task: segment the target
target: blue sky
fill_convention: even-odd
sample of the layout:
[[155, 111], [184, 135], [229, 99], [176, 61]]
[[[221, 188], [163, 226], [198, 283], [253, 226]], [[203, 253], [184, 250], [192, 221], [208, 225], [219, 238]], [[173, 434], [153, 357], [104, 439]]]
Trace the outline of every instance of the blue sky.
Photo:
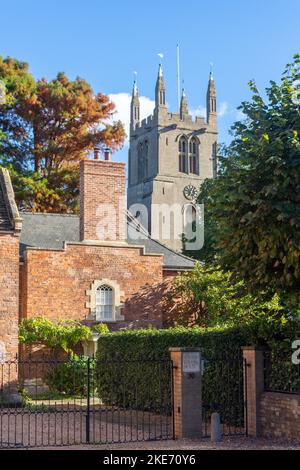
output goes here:
[[[299, 26], [300, 0], [215, 0], [205, 1], [201, 0], [177, 1], [165, 0], [146, 2], [131, 0], [104, 1], [100, 0], [52, 0], [48, 2], [33, 0], [15, 0], [10, 2], [0, 0], [0, 55], [9, 55], [28, 62], [32, 73], [38, 78], [44, 76], [51, 80], [58, 71], [65, 71], [72, 79], [78, 75], [88, 80], [95, 90], [111, 94], [117, 105], [121, 118], [128, 121], [128, 95], [131, 91], [134, 71], [138, 72], [139, 89], [143, 104], [142, 115], [151, 110], [160, 51], [164, 56], [163, 64], [167, 89], [167, 101], [171, 110], [176, 110], [177, 102], [176, 67], [176, 43], [180, 42], [181, 54], [181, 75], [184, 80], [190, 109], [203, 111], [209, 70], [209, 63], [213, 61], [220, 115], [219, 120], [220, 142], [229, 142], [228, 129], [237, 116], [236, 108], [242, 100], [249, 98], [248, 81], [254, 77], [260, 89], [264, 88], [270, 79], [278, 80], [285, 64], [292, 59], [294, 52], [300, 52], [300, 30]], [[115, 159], [126, 161], [127, 151], [126, 146]]]

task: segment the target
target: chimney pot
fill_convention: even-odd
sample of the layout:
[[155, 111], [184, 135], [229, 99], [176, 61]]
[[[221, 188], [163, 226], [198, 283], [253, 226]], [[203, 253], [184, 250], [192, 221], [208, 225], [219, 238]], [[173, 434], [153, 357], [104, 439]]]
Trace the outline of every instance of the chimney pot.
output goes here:
[[97, 145], [95, 145], [94, 148], [94, 159], [96, 160], [100, 160], [100, 147]]
[[104, 157], [105, 161], [109, 161], [111, 157], [110, 148], [108, 147], [107, 146], [104, 150]]

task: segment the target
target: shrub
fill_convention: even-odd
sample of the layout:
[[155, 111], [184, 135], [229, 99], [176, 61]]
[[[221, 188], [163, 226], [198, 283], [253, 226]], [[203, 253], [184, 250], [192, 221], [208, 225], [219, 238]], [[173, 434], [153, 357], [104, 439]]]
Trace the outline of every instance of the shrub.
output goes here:
[[179, 326], [191, 326], [212, 327], [231, 324], [252, 323], [255, 319], [272, 316], [276, 321], [284, 316], [287, 310], [281, 305], [279, 295], [268, 292], [260, 292], [260, 297], [252, 295], [246, 290], [246, 285], [243, 281], [233, 282], [231, 273], [223, 271], [216, 266], [207, 266], [196, 263], [192, 270], [175, 277], [170, 286], [165, 299], [165, 312], [164, 319], [165, 325], [170, 327]]
[[[233, 424], [238, 425], [242, 423], [242, 408], [243, 374], [241, 346], [254, 344], [267, 346], [275, 352], [278, 344], [285, 344], [285, 356], [291, 358], [291, 342], [295, 339], [300, 337], [300, 321], [281, 323], [268, 319], [239, 327], [211, 328], [185, 328], [181, 327], [164, 330], [140, 330], [111, 333], [99, 339], [97, 358], [97, 385], [100, 396], [105, 403], [117, 403], [122, 406], [136, 406], [135, 388], [138, 387], [139, 398], [138, 402], [149, 408], [159, 407], [162, 401], [161, 397], [166, 408], [171, 407], [171, 376], [167, 366], [161, 369], [159, 375], [154, 364], [142, 361], [156, 361], [169, 360], [169, 347], [201, 347], [202, 355], [207, 361], [203, 382], [204, 401], [209, 404], [217, 403], [222, 406], [226, 406], [227, 419]], [[124, 382], [126, 391], [124, 395]], [[218, 363], [223, 368], [218, 368]]]
[[[63, 394], [67, 396], [80, 396], [78, 397], [86, 396], [87, 392], [87, 358], [74, 355], [66, 362], [57, 363], [54, 367], [47, 372], [44, 379], [46, 384], [49, 386], [51, 392]], [[91, 387], [91, 394], [94, 389], [93, 373], [94, 367], [94, 360], [90, 360], [91, 379], [90, 383]]]

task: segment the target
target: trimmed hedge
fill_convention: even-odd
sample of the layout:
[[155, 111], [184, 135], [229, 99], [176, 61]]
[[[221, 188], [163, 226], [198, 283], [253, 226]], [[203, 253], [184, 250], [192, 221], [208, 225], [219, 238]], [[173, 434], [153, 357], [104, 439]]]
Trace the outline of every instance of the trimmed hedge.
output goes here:
[[[300, 337], [300, 321], [293, 321], [283, 324], [261, 320], [249, 325], [220, 329], [184, 328], [175, 328], [163, 330], [134, 330], [111, 333], [99, 339], [97, 359], [98, 392], [104, 402], [126, 407], [143, 407], [149, 409], [158, 409], [163, 401], [168, 410], [171, 405], [170, 373], [167, 367], [156, 375], [154, 365], [145, 366], [145, 361], [156, 361], [169, 360], [169, 347], [201, 347], [203, 358], [207, 360], [203, 381], [203, 399], [210, 410], [219, 408], [226, 415], [224, 419], [232, 425], [242, 425], [243, 403], [243, 375], [241, 346], [254, 344], [263, 345], [271, 349], [276, 362], [280, 360], [277, 347], [280, 343], [280, 357], [292, 357], [291, 342]], [[290, 365], [290, 372], [294, 373], [295, 366]], [[283, 388], [287, 384], [282, 382]]]

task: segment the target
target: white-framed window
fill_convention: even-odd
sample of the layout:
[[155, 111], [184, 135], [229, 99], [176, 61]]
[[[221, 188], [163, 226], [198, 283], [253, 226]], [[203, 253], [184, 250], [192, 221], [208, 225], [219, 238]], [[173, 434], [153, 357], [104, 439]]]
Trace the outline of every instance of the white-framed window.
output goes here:
[[112, 321], [114, 318], [114, 293], [112, 287], [106, 285], [102, 285], [97, 288], [96, 293], [96, 321]]
[[122, 315], [123, 301], [125, 295], [117, 281], [112, 279], [103, 278], [94, 280], [90, 285], [90, 289], [86, 290], [86, 294], [88, 299], [85, 305], [89, 310], [89, 314], [87, 318], [94, 321], [115, 322], [124, 320], [124, 316]]

